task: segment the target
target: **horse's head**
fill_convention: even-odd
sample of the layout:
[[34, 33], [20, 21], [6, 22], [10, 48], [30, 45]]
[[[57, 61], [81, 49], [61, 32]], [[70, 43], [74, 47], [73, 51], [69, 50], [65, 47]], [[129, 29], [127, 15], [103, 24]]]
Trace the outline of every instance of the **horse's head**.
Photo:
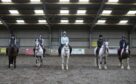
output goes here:
[[38, 50], [39, 50], [39, 48], [40, 44], [39, 44], [38, 40], [36, 40], [35, 45], [35, 49]]
[[67, 43], [63, 46], [65, 51], [69, 50], [69, 44]]
[[105, 41], [104, 44], [104, 45], [107, 49], [109, 46], [109, 42]]
[[105, 41], [102, 46], [100, 50], [101, 54], [104, 53], [108, 53], [109, 49], [109, 42], [107, 41]]
[[126, 53], [129, 53], [129, 46], [127, 44], [126, 49]]

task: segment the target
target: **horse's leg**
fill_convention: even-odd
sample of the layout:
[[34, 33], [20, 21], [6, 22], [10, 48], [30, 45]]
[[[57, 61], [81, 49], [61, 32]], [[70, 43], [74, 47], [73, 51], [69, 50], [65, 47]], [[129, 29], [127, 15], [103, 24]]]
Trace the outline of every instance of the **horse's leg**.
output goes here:
[[100, 56], [98, 56], [98, 65], [99, 69], [102, 69], [101, 65], [102, 63], [102, 57]]
[[35, 56], [36, 60], [36, 67], [38, 64], [38, 58], [39, 57]]
[[43, 56], [40, 57], [41, 65], [43, 65]]
[[129, 60], [130, 58], [128, 56], [127, 61], [127, 69], [130, 70]]
[[69, 58], [70, 54], [68, 54], [67, 57], [66, 68], [68, 70]]
[[119, 58], [120, 62], [121, 69], [124, 69], [123, 60], [122, 58]]
[[16, 68], [16, 55], [13, 59], [14, 63], [14, 68]]
[[8, 59], [9, 57], [9, 63], [8, 67], [10, 68], [10, 64], [11, 58], [9, 54]]
[[96, 55], [96, 64], [98, 68], [98, 55]]
[[104, 56], [104, 69], [107, 69], [107, 56]]
[[62, 70], [64, 70], [64, 55], [61, 55], [62, 60], [62, 64], [61, 67], [62, 65]]
[[43, 57], [45, 57], [45, 48], [43, 48]]

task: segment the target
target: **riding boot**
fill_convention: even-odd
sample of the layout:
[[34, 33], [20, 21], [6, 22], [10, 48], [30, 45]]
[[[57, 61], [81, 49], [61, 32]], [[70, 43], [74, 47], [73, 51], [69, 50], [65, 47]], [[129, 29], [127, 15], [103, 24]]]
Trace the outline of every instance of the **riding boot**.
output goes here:
[[58, 50], [59, 56], [61, 55], [61, 45]]
[[99, 48], [97, 48], [96, 53], [97, 57], [99, 53]]
[[70, 55], [71, 57], [72, 49], [72, 48], [69, 44], [70, 51]]

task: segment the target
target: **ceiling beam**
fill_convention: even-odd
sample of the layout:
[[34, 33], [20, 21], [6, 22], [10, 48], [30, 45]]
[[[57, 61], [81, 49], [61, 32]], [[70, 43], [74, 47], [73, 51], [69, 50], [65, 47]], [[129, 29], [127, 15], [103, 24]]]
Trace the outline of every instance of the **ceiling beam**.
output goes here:
[[10, 34], [13, 34], [13, 31], [10, 27], [9, 29], [9, 25], [1, 18], [3, 17], [0, 17], [0, 20], [7, 29]]
[[100, 13], [101, 13], [103, 8], [106, 1], [107, 0], [102, 0], [100, 7], [98, 10], [94, 20], [93, 21], [91, 25], [89, 25], [90, 27], [91, 32], [95, 26], [96, 22], [100, 15]]
[[[98, 5], [102, 3], [100, 2], [84, 2], [86, 3], [78, 2], [65, 2], [65, 4], [62, 2], [52, 2], [48, 3], [50, 2], [47, 3], [46, 1], [47, 5], [62, 5], [60, 4], [65, 5]], [[10, 2], [12, 3], [0, 3], [1, 7], [3, 5], [40, 5], [44, 4], [41, 2], [33, 3], [35, 2], [31, 3], [33, 2], [27, 3], [14, 3]], [[125, 3], [121, 2], [117, 3], [106, 2], [105, 5], [127, 5], [136, 6], [136, 3], [132, 2], [133, 3]], [[45, 1], [44, 0], [44, 2], [45, 2]]]
[[[70, 23], [66, 24], [60, 23], [50, 23], [50, 26], [55, 25], [90, 25], [90, 23], [79, 24], [77, 23], [78, 24], [74, 23]], [[13, 23], [6, 23], [10, 26], [15, 25], [44, 25], [48, 26], [48, 24], [44, 24], [30, 23], [23, 24]], [[122, 26], [129, 26], [134, 24], [95, 24], [98, 25], [105, 26], [109, 25]], [[92, 22], [91, 24], [93, 24]]]
[[[41, 17], [45, 16], [46, 17], [50, 16], [50, 17], [54, 16], [58, 16], [63, 17], [64, 16], [69, 17], [73, 16], [78, 17], [86, 17], [91, 16], [89, 17], [94, 17], [98, 14], [88, 14], [84, 15], [70, 14], [36, 14], [38, 15], [34, 14], [20, 14], [16, 15], [6, 14], [0, 14], [0, 16], [7, 17], [28, 17], [26, 16], [31, 17], [29, 16], [36, 17]], [[111, 14], [107, 15], [100, 14], [99, 16], [104, 17], [135, 17], [135, 15], [109, 15]]]

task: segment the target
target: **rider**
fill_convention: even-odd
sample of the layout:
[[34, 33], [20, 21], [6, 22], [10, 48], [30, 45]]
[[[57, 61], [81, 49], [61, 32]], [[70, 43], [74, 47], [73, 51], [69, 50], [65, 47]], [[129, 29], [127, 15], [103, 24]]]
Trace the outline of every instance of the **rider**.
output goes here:
[[44, 50], [44, 40], [42, 36], [43, 35], [40, 35], [37, 40], [38, 40], [39, 43], [42, 47]]
[[16, 47], [16, 39], [14, 34], [11, 34], [11, 36], [9, 40], [9, 46], [12, 47]]
[[98, 54], [100, 49], [103, 44], [104, 40], [102, 35], [99, 35], [99, 38], [97, 42], [97, 49], [96, 52], [98, 56]]
[[[66, 44], [69, 44], [69, 37], [68, 38], [67, 34], [65, 30], [63, 33], [63, 36], [61, 38], [61, 44], [59, 48], [59, 55], [60, 57], [62, 47]], [[70, 55], [72, 51], [72, 47], [69, 45], [70, 51]]]
[[125, 50], [123, 49], [126, 49], [127, 45], [127, 41], [126, 41], [124, 36], [122, 36], [122, 37], [119, 44], [120, 46], [120, 50], [121, 54], [120, 52], [121, 56], [122, 54]]

